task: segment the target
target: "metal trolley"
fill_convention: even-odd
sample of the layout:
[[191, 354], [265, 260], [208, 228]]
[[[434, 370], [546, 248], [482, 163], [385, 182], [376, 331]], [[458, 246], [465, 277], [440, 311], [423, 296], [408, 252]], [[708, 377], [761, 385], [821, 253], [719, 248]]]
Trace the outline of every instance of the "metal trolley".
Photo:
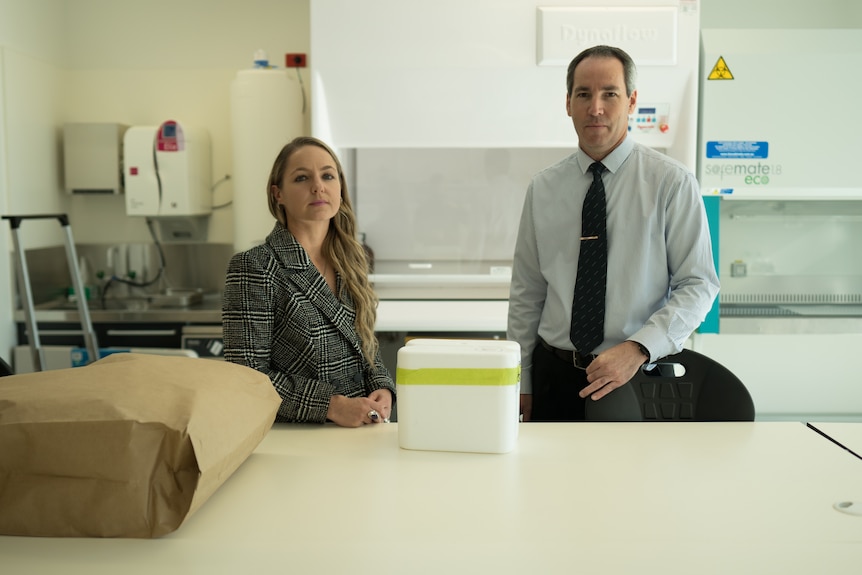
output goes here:
[[5, 215], [1, 218], [10, 222], [16, 262], [16, 268], [19, 291], [22, 297], [22, 306], [24, 310], [34, 370], [41, 371], [45, 368], [45, 361], [35, 317], [34, 303], [25, 254], [20, 240], [19, 229], [24, 220], [43, 219], [57, 219], [65, 232], [65, 247], [72, 284], [78, 297], [76, 298], [84, 341], [91, 362], [99, 358], [99, 351], [97, 337], [93, 327], [85, 295], [85, 290], [80, 272], [76, 250], [67, 214], [45, 214], [43, 215]]

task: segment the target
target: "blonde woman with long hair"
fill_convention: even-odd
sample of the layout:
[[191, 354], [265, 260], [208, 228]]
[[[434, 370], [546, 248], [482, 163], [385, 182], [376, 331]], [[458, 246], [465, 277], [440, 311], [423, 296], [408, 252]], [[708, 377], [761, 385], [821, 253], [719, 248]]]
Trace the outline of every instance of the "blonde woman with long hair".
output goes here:
[[223, 303], [225, 360], [255, 368], [269, 376], [282, 399], [276, 421], [332, 423], [352, 427], [389, 420], [394, 399], [394, 384], [381, 359], [374, 329], [377, 299], [368, 280], [369, 266], [364, 249], [357, 239], [355, 220], [342, 167], [335, 153], [321, 140], [303, 136], [288, 143], [275, 158], [267, 186], [268, 209], [277, 220], [265, 243], [233, 256], [227, 271]]

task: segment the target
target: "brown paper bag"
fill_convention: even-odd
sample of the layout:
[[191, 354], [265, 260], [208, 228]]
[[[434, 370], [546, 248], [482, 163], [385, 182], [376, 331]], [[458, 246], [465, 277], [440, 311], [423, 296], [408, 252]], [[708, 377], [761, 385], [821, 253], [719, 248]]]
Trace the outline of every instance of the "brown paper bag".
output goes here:
[[239, 467], [271, 428], [280, 399], [267, 376], [247, 367], [205, 359], [124, 353], [111, 355], [88, 366], [0, 378], [0, 534], [42, 536], [157, 537], [176, 530]]

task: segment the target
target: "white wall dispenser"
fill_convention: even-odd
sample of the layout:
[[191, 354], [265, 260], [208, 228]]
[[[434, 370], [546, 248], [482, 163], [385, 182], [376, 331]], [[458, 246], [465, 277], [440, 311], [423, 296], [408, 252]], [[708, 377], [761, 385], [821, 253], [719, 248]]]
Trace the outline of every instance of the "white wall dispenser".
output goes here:
[[119, 194], [123, 192], [123, 182], [121, 165], [123, 138], [128, 126], [116, 123], [68, 123], [63, 125], [63, 150], [65, 185], [66, 192], [70, 194]]
[[135, 126], [128, 129], [124, 137], [124, 170], [126, 190], [126, 211], [129, 216], [143, 216], [155, 218], [159, 221], [164, 240], [204, 240], [206, 235], [205, 218], [212, 210], [211, 148], [209, 134], [205, 129], [190, 127], [169, 119], [158, 126]]

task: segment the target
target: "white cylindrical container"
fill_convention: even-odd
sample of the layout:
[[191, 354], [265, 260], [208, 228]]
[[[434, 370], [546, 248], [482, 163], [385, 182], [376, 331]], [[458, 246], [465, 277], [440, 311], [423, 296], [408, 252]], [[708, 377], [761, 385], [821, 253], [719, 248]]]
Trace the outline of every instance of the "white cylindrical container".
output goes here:
[[397, 384], [399, 445], [405, 449], [496, 453], [506, 453], [514, 448], [518, 434], [520, 389], [520, 345], [510, 341], [413, 339], [398, 351], [396, 378]]
[[272, 228], [275, 220], [269, 212], [267, 202], [267, 182], [273, 162], [281, 148], [293, 138], [302, 135], [302, 89], [294, 74], [285, 69], [250, 69], [239, 71], [231, 86], [231, 111], [233, 162], [233, 175], [234, 247], [236, 251], [241, 251], [262, 243]]

